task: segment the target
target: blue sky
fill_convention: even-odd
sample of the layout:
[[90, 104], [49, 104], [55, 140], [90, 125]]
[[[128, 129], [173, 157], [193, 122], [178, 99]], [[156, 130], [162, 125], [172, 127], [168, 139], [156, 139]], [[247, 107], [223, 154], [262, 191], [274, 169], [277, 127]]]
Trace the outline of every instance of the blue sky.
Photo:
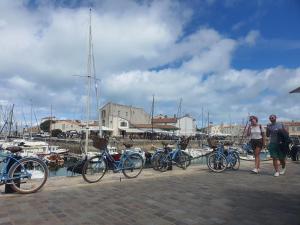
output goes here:
[[[56, 118], [84, 119], [84, 111], [87, 90], [85, 80], [71, 75], [86, 73], [88, 38], [89, 7], [92, 6], [92, 22], [96, 75], [100, 80], [100, 101], [102, 105], [110, 101], [144, 108], [147, 113], [151, 111], [152, 96], [155, 95], [155, 112], [172, 116], [177, 113], [179, 101], [182, 97], [182, 114], [189, 113], [201, 124], [202, 107], [214, 123], [229, 123], [229, 120], [239, 123], [250, 114], [257, 115], [263, 123], [267, 122], [268, 115], [275, 113], [282, 120], [300, 120], [299, 94], [289, 95], [289, 91], [300, 86], [300, 26], [300, 2], [296, 0], [185, 0], [163, 0], [139, 1], [121, 0], [83, 1], [73, 0], [55, 1], [45, 0], [37, 1], [30, 0], [16, 1], [2, 0], [0, 4], [0, 90], [2, 94], [0, 98], [0, 104], [3, 110], [14, 103], [16, 107], [16, 117], [20, 120], [28, 120], [31, 102], [38, 118], [49, 116], [51, 104]], [[93, 105], [93, 115], [96, 115], [95, 103]]]

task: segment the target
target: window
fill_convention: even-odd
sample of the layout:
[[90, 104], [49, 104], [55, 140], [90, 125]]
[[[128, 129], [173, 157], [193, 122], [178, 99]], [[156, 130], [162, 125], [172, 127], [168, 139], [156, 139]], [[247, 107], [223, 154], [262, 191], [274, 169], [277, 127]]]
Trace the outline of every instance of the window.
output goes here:
[[122, 121], [120, 124], [120, 127], [127, 127], [127, 122]]
[[128, 112], [126, 112], [126, 116], [128, 116]]
[[105, 120], [102, 120], [102, 126], [105, 126]]
[[297, 127], [297, 131], [300, 131], [300, 127]]
[[101, 115], [102, 113], [102, 117], [106, 117], [106, 111], [104, 110], [103, 109]]

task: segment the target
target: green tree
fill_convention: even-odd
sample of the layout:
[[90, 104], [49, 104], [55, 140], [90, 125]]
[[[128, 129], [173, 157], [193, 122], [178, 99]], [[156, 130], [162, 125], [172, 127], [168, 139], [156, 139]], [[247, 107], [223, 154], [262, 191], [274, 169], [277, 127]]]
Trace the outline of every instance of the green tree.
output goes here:
[[55, 129], [51, 131], [51, 135], [52, 137], [56, 137], [63, 132], [62, 131], [61, 129]]
[[40, 124], [40, 129], [45, 132], [49, 132], [50, 130], [50, 126], [51, 120], [46, 120]]

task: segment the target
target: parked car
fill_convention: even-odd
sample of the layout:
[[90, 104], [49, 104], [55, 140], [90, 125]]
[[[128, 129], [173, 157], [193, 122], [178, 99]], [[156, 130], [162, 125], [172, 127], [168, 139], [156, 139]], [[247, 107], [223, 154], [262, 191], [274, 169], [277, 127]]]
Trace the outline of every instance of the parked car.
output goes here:
[[299, 161], [300, 159], [300, 139], [299, 137], [295, 137], [291, 136], [290, 138], [292, 142], [292, 143], [289, 155], [290, 155], [291, 159], [294, 161]]

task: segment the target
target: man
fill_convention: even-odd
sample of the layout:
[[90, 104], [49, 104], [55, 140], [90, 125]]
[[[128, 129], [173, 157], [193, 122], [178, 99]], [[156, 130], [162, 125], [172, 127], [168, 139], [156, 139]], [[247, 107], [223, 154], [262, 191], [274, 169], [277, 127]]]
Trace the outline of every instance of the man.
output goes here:
[[[270, 152], [270, 154], [273, 160], [273, 164], [275, 171], [274, 176], [277, 177], [286, 173], [286, 153], [280, 148], [280, 144], [278, 138], [278, 134], [281, 130], [285, 130], [285, 129], [282, 123], [275, 122], [277, 118], [276, 115], [271, 115], [270, 114], [269, 119], [271, 123], [267, 125], [266, 136], [270, 138], [270, 142], [268, 148]], [[280, 165], [282, 166], [282, 170], [279, 170]]]

